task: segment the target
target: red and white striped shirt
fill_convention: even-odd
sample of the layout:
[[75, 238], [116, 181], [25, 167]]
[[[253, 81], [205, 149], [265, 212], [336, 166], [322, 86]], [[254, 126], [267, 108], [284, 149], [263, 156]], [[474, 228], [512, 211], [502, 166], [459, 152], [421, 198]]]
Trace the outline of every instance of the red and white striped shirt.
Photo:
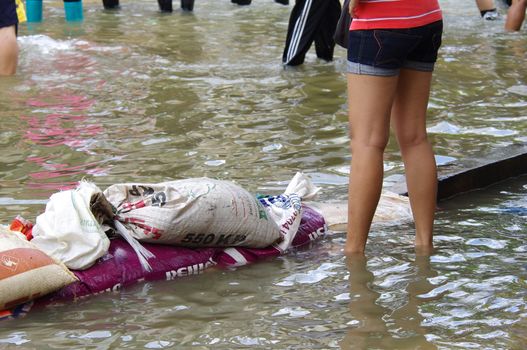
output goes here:
[[360, 0], [354, 11], [353, 19], [350, 30], [408, 28], [418, 27], [438, 21], [442, 19], [442, 13], [439, 5], [438, 0]]

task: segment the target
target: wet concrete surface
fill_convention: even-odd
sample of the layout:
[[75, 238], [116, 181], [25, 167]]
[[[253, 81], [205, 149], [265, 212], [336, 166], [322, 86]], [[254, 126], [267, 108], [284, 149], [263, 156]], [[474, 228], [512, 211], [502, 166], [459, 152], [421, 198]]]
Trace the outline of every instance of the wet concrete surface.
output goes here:
[[[445, 200], [470, 191], [484, 188], [507, 179], [527, 174], [527, 144], [515, 144], [503, 148], [497, 149], [492, 153], [482, 155], [476, 158], [470, 158], [459, 161], [438, 168], [438, 201]], [[407, 189], [404, 181], [393, 185], [388, 189], [402, 195], [407, 195]]]

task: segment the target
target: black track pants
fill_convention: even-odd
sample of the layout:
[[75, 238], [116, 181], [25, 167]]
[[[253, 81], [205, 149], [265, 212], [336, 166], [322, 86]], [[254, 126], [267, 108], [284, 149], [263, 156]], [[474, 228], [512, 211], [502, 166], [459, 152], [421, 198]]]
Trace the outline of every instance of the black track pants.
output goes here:
[[340, 16], [341, 8], [340, 0], [296, 0], [290, 16], [286, 43], [282, 59], [284, 64], [293, 66], [302, 64], [307, 53], [313, 41], [315, 42], [316, 51], [317, 57], [329, 61], [333, 60], [333, 54], [335, 45], [334, 36], [336, 25]]

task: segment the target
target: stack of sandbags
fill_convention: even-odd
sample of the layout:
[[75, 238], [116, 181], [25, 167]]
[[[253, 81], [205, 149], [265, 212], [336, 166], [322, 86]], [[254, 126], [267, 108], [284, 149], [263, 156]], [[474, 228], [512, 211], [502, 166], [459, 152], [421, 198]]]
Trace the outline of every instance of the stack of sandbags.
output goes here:
[[[227, 267], [247, 265], [266, 259], [275, 258], [285, 253], [281, 246], [273, 245], [263, 248], [231, 247], [212, 247], [190, 248], [178, 246], [144, 243], [144, 247], [154, 254], [156, 258], [148, 260], [151, 266], [149, 271], [142, 269], [139, 258], [130, 245], [124, 240], [120, 238], [111, 239], [111, 244], [107, 255], [88, 269], [73, 271], [79, 280], [36, 302], [37, 306], [43, 306], [56, 302], [63, 302], [105, 292], [119, 291], [121, 288], [145, 281], [167, 280], [176, 280], [184, 277], [201, 274], [215, 266], [222, 268]], [[304, 205], [302, 211], [302, 217], [296, 232], [290, 234], [291, 247], [305, 246], [314, 241], [324, 236], [326, 229], [324, 218], [316, 211]]]
[[[224, 267], [245, 265], [267, 258], [276, 257], [287, 252], [289, 248], [305, 245], [323, 236], [327, 230], [324, 217], [318, 212], [304, 205], [302, 201], [313, 197], [318, 190], [304, 174], [297, 172], [282, 195], [256, 197], [234, 183], [206, 178], [197, 178], [153, 184], [132, 183], [112, 185], [103, 194], [93, 183], [81, 182], [78, 188], [53, 195], [46, 207], [46, 212], [37, 218], [37, 223], [33, 231], [36, 241], [60, 258], [72, 257], [64, 261], [69, 263], [88, 257], [82, 269], [71, 268], [78, 280], [42, 299], [40, 305], [59, 300], [74, 299], [107, 291], [113, 291], [138, 282], [165, 279], [169, 280], [200, 273], [212, 266]], [[97, 237], [107, 233], [113, 236], [111, 230], [117, 230], [123, 237], [104, 238], [109, 241], [108, 248], [101, 257], [93, 256], [91, 247], [100, 247], [98, 238], [88, 242], [84, 236]], [[135, 244], [149, 253], [149, 258], [139, 253]], [[30, 294], [34, 298], [43, 294]], [[58, 278], [62, 274], [55, 271]], [[66, 267], [61, 266], [70, 275]]]

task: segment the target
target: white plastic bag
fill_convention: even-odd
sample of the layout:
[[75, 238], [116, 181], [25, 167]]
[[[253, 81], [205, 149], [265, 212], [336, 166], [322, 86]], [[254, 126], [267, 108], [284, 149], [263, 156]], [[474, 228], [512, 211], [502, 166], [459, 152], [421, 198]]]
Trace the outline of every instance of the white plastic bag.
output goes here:
[[298, 171], [290, 182], [282, 195], [276, 196], [271, 196], [261, 199], [273, 220], [278, 226], [283, 237], [283, 241], [273, 244], [274, 247], [284, 253], [290, 247], [297, 232], [303, 215], [302, 205], [302, 201], [314, 198], [319, 189], [313, 185], [310, 178]]
[[93, 265], [97, 259], [105, 254], [108, 250], [110, 242], [100, 224], [90, 210], [90, 202], [93, 196], [102, 192], [95, 184], [85, 181], [81, 181], [76, 189], [63, 191], [53, 194], [46, 206], [45, 212], [37, 217], [32, 233], [34, 237], [32, 243], [49, 255], [65, 264], [69, 268], [75, 270], [83, 270]]

